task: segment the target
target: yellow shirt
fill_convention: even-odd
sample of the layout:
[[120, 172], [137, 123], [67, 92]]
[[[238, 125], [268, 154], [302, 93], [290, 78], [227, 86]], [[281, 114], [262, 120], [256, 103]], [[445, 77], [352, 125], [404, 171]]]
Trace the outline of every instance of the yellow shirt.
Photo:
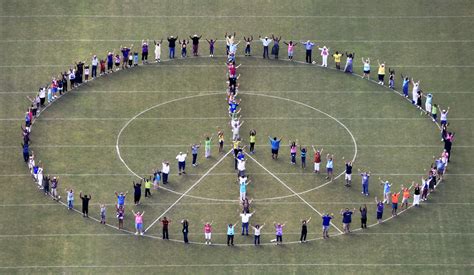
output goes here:
[[385, 66], [379, 66], [378, 70], [378, 74], [381, 75], [385, 75]]
[[333, 54], [333, 59], [334, 57], [335, 62], [340, 63], [341, 61], [342, 54]]
[[233, 149], [238, 149], [239, 146], [241, 141], [235, 140], [237, 141], [233, 141]]
[[250, 141], [250, 143], [255, 143], [256, 141], [256, 136], [254, 135], [250, 135], [250, 139], [249, 137]]

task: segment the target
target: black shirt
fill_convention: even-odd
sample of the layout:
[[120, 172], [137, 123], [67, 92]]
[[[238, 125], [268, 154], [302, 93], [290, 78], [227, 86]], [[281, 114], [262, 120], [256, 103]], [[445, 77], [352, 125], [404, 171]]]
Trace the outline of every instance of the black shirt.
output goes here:
[[135, 184], [134, 185], [134, 194], [136, 195], [140, 195], [141, 193], [141, 184], [139, 183]]
[[81, 197], [82, 201], [83, 208], [88, 208], [88, 204], [89, 204], [90, 197], [83, 196], [85, 197]]
[[170, 48], [174, 48], [175, 47], [175, 43], [177, 39], [178, 38], [168, 38], [169, 46]]
[[190, 38], [192, 39], [192, 44], [194, 45], [198, 45], [199, 43], [199, 39], [202, 37], [194, 37]]

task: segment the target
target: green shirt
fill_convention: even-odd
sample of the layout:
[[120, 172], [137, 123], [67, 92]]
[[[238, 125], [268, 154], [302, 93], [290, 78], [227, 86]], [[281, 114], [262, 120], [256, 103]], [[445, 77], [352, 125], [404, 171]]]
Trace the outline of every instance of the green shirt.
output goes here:
[[250, 135], [250, 143], [255, 143], [256, 141], [256, 135]]
[[206, 148], [210, 148], [211, 146], [211, 140], [209, 139], [210, 140], [205, 140], [205, 146]]
[[433, 105], [432, 108], [431, 112], [433, 113], [431, 114], [437, 114], [438, 108]]
[[152, 185], [151, 181], [147, 181], [149, 180], [145, 181], [145, 188], [150, 189]]

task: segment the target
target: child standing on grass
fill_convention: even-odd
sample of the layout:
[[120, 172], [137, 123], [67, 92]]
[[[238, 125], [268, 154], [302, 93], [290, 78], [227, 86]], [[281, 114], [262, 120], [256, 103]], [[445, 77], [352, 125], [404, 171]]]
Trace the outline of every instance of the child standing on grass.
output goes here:
[[124, 207], [122, 206], [116, 206], [116, 212], [117, 210], [116, 216], [118, 220], [118, 227], [119, 229], [123, 229], [124, 212]]
[[219, 147], [219, 153], [222, 153], [223, 152], [224, 140], [224, 132], [222, 130], [218, 130], [217, 137], [218, 137]]
[[[84, 67], [85, 80], [86, 84], [89, 80], [89, 77], [90, 71], [88, 63], [87, 65], [86, 63]], [[62, 92], [62, 83], [60, 89], [60, 95]]]
[[302, 169], [305, 169], [306, 167], [306, 157], [307, 151], [306, 147], [301, 147], [301, 146], [300, 144], [300, 149], [301, 161], [301, 165]]
[[211, 243], [212, 231], [212, 225], [213, 221], [209, 222], [211, 223], [208, 222], [204, 224], [205, 243], [208, 245], [212, 244]]
[[391, 89], [395, 89], [395, 82], [394, 84], [395, 76], [395, 70], [393, 70], [389, 68], [389, 88]]
[[207, 43], [208, 41], [209, 47], [209, 56], [212, 57], [214, 56], [215, 41], [218, 39], [212, 39], [210, 40], [206, 39]]
[[289, 143], [290, 149], [290, 155], [291, 159], [290, 164], [296, 164], [296, 160], [297, 146], [297, 142], [298, 142], [297, 140], [293, 142], [290, 141], [290, 145]]
[[155, 50], [154, 49], [155, 58], [155, 62], [161, 62], [161, 47], [163, 39], [161, 39], [161, 40], [157, 42], [158, 41], [154, 40]]
[[362, 229], [366, 229], [367, 227], [367, 208], [365, 204], [362, 206], [361, 206], [359, 210], [361, 214], [361, 227]]
[[324, 48], [317, 48], [321, 51], [320, 55], [321, 53], [322, 61], [322, 67], [327, 67], [327, 61], [329, 54], [329, 48], [328, 48], [325, 46], [322, 47]]
[[385, 66], [384, 62], [380, 63], [379, 60], [377, 60], [379, 68], [378, 69], [378, 84], [383, 85], [384, 85], [385, 70]]
[[363, 78], [367, 77], [368, 81], [370, 77], [370, 60], [369, 58], [365, 59], [362, 56], [363, 68], [363, 73], [364, 71], [362, 78]]
[[391, 187], [392, 185], [388, 182], [390, 181], [384, 181], [379, 178], [381, 185], [383, 185], [384, 203], [389, 204], [391, 191]]
[[347, 60], [346, 58], [346, 64], [344, 70], [344, 72], [353, 74], [353, 58], [355, 57], [355, 53], [349, 53], [349, 55], [346, 51]]
[[187, 45], [189, 42], [184, 39], [181, 41], [178, 42], [181, 44], [181, 54], [182, 58], [186, 58], [187, 54]]
[[73, 189], [69, 189], [68, 191], [67, 189], [65, 190], [67, 193], [67, 201], [68, 209], [71, 210], [73, 209], [74, 199], [74, 193]]
[[100, 215], [101, 219], [100, 223], [105, 225], [106, 223], [106, 208], [105, 204], [100, 204]]
[[138, 234], [142, 235], [144, 234], [143, 229], [143, 216], [145, 212], [140, 213], [139, 211], [135, 213], [132, 209], [132, 212], [135, 217], [135, 225], [136, 231], [135, 235], [139, 235]]
[[134, 52], [133, 61], [133, 66], [136, 66], [134, 67], [138, 66], [139, 58], [138, 52]]

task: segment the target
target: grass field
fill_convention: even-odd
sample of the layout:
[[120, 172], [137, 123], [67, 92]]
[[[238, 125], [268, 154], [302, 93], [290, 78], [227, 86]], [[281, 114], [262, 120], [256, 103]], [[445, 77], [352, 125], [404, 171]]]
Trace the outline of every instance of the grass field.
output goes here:
[[[371, 274], [375, 273], [472, 274], [474, 261], [472, 197], [474, 126], [470, 110], [474, 94], [472, 89], [473, 19], [473, 1], [308, 1], [204, 1], [62, 1], [0, 0], [1, 59], [0, 70], [0, 186], [0, 274], [30, 273], [150, 273], [221, 274], [231, 273], [252, 274]], [[226, 224], [239, 221], [238, 191], [232, 159], [217, 152], [217, 142], [213, 142], [212, 157], [205, 160], [203, 147], [199, 153], [199, 167], [191, 167], [189, 158], [186, 176], [177, 176], [176, 153], [188, 150], [191, 143], [203, 142], [205, 135], [224, 128], [226, 140], [225, 153], [231, 149], [225, 96], [224, 33], [236, 31], [238, 39], [250, 35], [281, 35], [284, 40], [310, 40], [334, 50], [355, 52], [355, 74], [362, 74], [361, 56], [372, 59], [372, 79], [376, 77], [376, 60], [380, 59], [397, 72], [396, 87], [401, 90], [400, 72], [421, 80], [422, 90], [434, 94], [434, 103], [451, 107], [448, 119], [457, 137], [446, 179], [420, 208], [410, 209], [396, 218], [376, 226], [374, 196], [383, 196], [378, 177], [394, 182], [394, 191], [419, 179], [442, 148], [438, 127], [395, 92], [360, 77], [301, 63], [304, 59], [303, 47], [297, 46], [294, 63], [286, 61], [284, 46], [280, 50], [280, 60], [263, 60], [261, 43], [253, 41], [253, 57], [243, 57], [243, 45], [239, 46], [240, 97], [242, 101], [242, 137], [248, 140], [249, 129], [257, 129], [257, 151], [246, 163], [252, 182], [247, 193], [253, 199], [251, 224], [264, 223], [261, 248], [251, 246], [253, 238], [236, 235], [235, 247], [224, 246]], [[59, 176], [61, 195], [65, 197], [64, 187], [76, 189], [76, 209], [80, 210], [79, 190], [92, 194], [91, 219], [85, 219], [38, 192], [21, 157], [19, 126], [29, 103], [25, 96], [34, 96], [38, 87], [79, 59], [89, 60], [92, 53], [102, 57], [107, 51], [133, 43], [136, 47], [143, 38], [160, 39], [170, 35], [186, 36], [203, 33], [203, 38], [217, 38], [216, 57], [208, 58], [206, 41], [200, 45], [201, 57], [174, 60], [135, 68], [99, 78], [67, 94], [49, 107], [35, 122], [31, 147], [45, 166], [46, 173]], [[342, 157], [356, 160], [353, 168], [372, 171], [369, 198], [360, 194], [360, 176], [354, 175], [351, 189], [343, 187], [343, 176], [328, 184], [323, 175], [311, 174], [311, 160], [306, 170], [289, 164], [288, 139], [308, 146], [314, 144], [335, 155], [335, 175], [344, 172]], [[370, 229], [321, 241], [321, 218], [317, 212], [332, 212], [337, 214], [330, 232], [335, 236], [341, 228], [340, 208], [356, 208], [367, 203]], [[146, 200], [142, 195], [142, 206], [133, 207], [132, 181], [158, 167], [163, 159], [171, 160], [170, 184]], [[114, 190], [129, 191], [124, 232], [115, 229]], [[130, 209], [144, 211], [145, 238], [127, 233], [135, 230]], [[284, 136], [279, 161], [271, 159], [267, 136]], [[152, 223], [163, 214], [171, 218], [170, 241], [161, 241], [161, 225]], [[286, 223], [283, 246], [269, 245], [274, 236], [273, 221]], [[299, 244], [300, 220], [311, 217], [307, 244]], [[203, 222], [213, 220], [213, 246], [204, 246]], [[183, 245], [180, 221], [183, 217], [190, 221], [190, 245]], [[112, 226], [99, 225], [99, 203], [107, 204], [107, 220]], [[359, 214], [353, 218], [353, 229], [359, 228]], [[383, 217], [388, 218], [390, 210], [387, 206]], [[318, 52], [312, 54], [320, 64]], [[161, 54], [166, 57], [166, 42]]]

